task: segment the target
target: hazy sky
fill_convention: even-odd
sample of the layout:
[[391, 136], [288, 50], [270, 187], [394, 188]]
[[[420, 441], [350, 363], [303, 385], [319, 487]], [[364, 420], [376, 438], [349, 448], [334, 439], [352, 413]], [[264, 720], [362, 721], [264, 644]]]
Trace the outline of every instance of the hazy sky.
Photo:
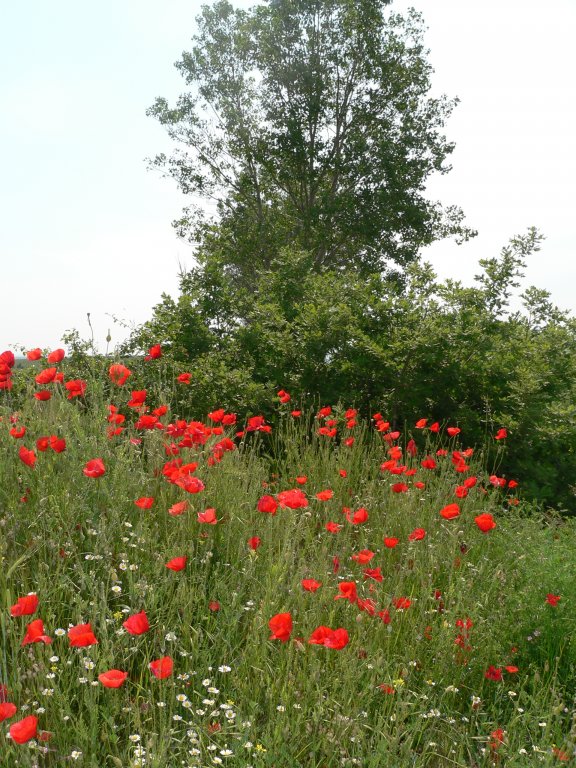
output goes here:
[[[112, 322], [112, 315], [134, 324], [146, 320], [164, 291], [176, 296], [178, 265], [191, 266], [191, 247], [176, 238], [170, 225], [186, 202], [173, 183], [146, 169], [145, 158], [171, 148], [162, 128], [144, 113], [158, 94], [173, 99], [184, 87], [173, 64], [190, 45], [201, 3], [194, 0], [101, 0], [96, 4], [79, 0], [32, 0], [3, 4], [0, 13], [0, 283], [0, 351], [14, 345], [57, 347], [66, 328], [90, 335], [85, 313], [90, 312], [97, 342], [102, 343], [110, 327], [114, 346], [126, 333]], [[424, 254], [441, 275], [471, 281], [479, 258], [496, 255], [509, 238], [535, 224], [547, 237], [542, 251], [530, 262], [526, 282], [549, 290], [558, 306], [576, 311], [576, 231], [573, 224], [576, 173], [573, 39], [576, 32], [575, 0], [550, 0], [545, 6], [535, 0], [422, 0], [410, 3], [396, 0], [392, 6], [400, 11], [412, 5], [425, 15], [430, 60], [436, 70], [434, 89], [462, 99], [445, 130], [457, 146], [452, 158], [453, 172], [430, 182], [429, 196], [460, 205], [480, 236], [461, 248], [448, 242], [436, 244]]]

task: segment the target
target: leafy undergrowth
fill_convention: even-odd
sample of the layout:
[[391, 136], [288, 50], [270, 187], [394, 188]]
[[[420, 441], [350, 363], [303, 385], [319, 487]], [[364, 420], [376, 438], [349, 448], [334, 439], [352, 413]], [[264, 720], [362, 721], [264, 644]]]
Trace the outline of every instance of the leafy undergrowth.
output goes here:
[[[0, 365], [0, 496], [1, 558], [0, 748], [3, 766], [228, 766], [328, 768], [334, 766], [516, 766], [573, 764], [576, 733], [575, 522], [530, 511], [521, 499], [521, 489], [483, 464], [481, 451], [467, 450], [457, 427], [423, 420], [405, 434], [394, 433], [382, 414], [363, 415], [336, 407], [295, 412], [287, 394], [281, 392], [272, 429], [262, 416], [243, 419], [218, 407], [202, 423], [171, 411], [167, 398], [175, 385], [186, 387], [186, 377], [146, 390], [147, 381], [130, 379], [121, 366], [87, 381], [68, 378], [65, 361], [53, 360], [27, 371], [13, 371], [9, 354]], [[16, 413], [12, 383], [19, 393]]]

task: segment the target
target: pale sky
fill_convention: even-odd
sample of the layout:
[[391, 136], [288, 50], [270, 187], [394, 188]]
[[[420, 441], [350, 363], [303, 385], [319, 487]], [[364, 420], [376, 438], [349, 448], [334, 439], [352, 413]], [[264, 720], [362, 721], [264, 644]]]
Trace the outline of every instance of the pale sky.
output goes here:
[[[0, 284], [0, 352], [9, 347], [58, 347], [63, 331], [76, 327], [84, 338], [90, 335], [85, 313], [90, 312], [96, 340], [102, 348], [109, 327], [113, 346], [127, 334], [111, 320], [113, 315], [133, 324], [145, 321], [164, 291], [177, 297], [178, 266], [192, 266], [191, 246], [177, 239], [170, 224], [186, 202], [173, 183], [146, 169], [145, 158], [171, 149], [162, 127], [144, 113], [158, 95], [174, 99], [185, 87], [173, 64], [190, 45], [201, 3], [196, 0], [56, 0], [3, 3], [0, 12]], [[452, 173], [429, 182], [429, 197], [460, 205], [480, 236], [461, 248], [445, 240], [423, 253], [442, 277], [456, 277], [469, 284], [478, 270], [478, 258], [495, 256], [510, 237], [535, 225], [548, 237], [542, 250], [530, 262], [525, 283], [549, 290], [556, 305], [576, 311], [576, 232], [573, 222], [576, 176], [573, 39], [576, 33], [576, 1], [550, 0], [545, 6], [535, 0], [418, 0], [395, 0], [392, 7], [400, 11], [412, 5], [424, 14], [431, 62], [435, 69], [434, 89], [462, 99], [445, 130], [455, 144]], [[234, 5], [250, 7], [245, 0]]]

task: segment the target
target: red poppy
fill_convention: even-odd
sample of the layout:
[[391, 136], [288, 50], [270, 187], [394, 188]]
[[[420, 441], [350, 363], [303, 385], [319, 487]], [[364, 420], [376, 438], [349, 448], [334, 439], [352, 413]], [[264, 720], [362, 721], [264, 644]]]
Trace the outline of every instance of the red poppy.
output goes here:
[[291, 399], [291, 396], [285, 390], [281, 389], [282, 390], [279, 390], [277, 394], [282, 404], [288, 403]]
[[23, 646], [32, 643], [41, 642], [45, 644], [49, 644], [53, 641], [50, 637], [44, 634], [44, 627], [42, 619], [36, 619], [28, 624], [24, 638], [21, 644]]
[[290, 612], [276, 614], [269, 620], [268, 624], [272, 634], [269, 639], [272, 640], [279, 640], [286, 643], [289, 639], [292, 631], [292, 618]]
[[55, 435], [51, 435], [49, 439], [49, 445], [52, 450], [57, 453], [60, 453], [66, 450], [66, 442], [63, 438], [59, 438]]
[[459, 498], [466, 498], [469, 492], [468, 488], [464, 485], [461, 485], [456, 487], [455, 491], [455, 495]]
[[31, 361], [35, 361], [41, 358], [42, 354], [42, 350], [39, 348], [34, 348], [36, 349], [29, 350], [26, 354], [27, 359]]
[[452, 520], [460, 515], [460, 509], [457, 503], [453, 503], [446, 506], [440, 511], [440, 515], [447, 520]]
[[143, 389], [145, 390], [132, 391], [132, 395], [130, 400], [128, 401], [127, 406], [133, 408], [138, 408], [144, 405], [145, 400], [147, 395], [147, 390]]
[[507, 438], [507, 431], [505, 428], [500, 428], [495, 436], [495, 440], [501, 440]]
[[247, 544], [248, 542], [248, 547], [252, 550], [256, 550], [261, 544], [261, 540], [259, 537], [255, 536], [249, 538]]
[[34, 593], [17, 599], [17, 602], [10, 609], [11, 616], [15, 617], [34, 614], [38, 607], [39, 601], [38, 596]]
[[135, 500], [134, 504], [142, 509], [150, 509], [153, 505], [154, 501], [154, 497], [140, 497], [139, 499]]
[[391, 486], [391, 490], [395, 493], [404, 493], [408, 491], [409, 489], [408, 485], [400, 482], [401, 483], [396, 483]]
[[355, 582], [341, 582], [338, 586], [339, 592], [340, 594], [336, 595], [334, 599], [346, 599], [353, 603], [357, 602], [357, 590]]
[[437, 433], [438, 433], [440, 429], [440, 425], [438, 422], [434, 422], [429, 428], [430, 432]]
[[71, 647], [86, 647], [99, 643], [93, 632], [90, 623], [86, 624], [82, 624], [71, 627], [68, 631], [68, 635]]
[[384, 539], [384, 545], [388, 548], [393, 548], [397, 546], [399, 542], [399, 539], [394, 537], [387, 537], [385, 538]]
[[449, 436], [453, 437], [457, 435], [461, 432], [461, 429], [457, 427], [447, 427], [446, 431]]
[[9, 731], [11, 739], [16, 743], [23, 744], [37, 737], [37, 729], [38, 719], [35, 715], [30, 715], [21, 720], [16, 722], [11, 725]]
[[367, 564], [373, 558], [375, 553], [372, 550], [364, 549], [359, 552], [352, 555], [351, 559], [362, 565]]
[[325, 626], [321, 626], [314, 630], [308, 641], [309, 644], [313, 644], [322, 645], [328, 648], [339, 650], [343, 648], [348, 644], [349, 640], [348, 632], [343, 627], [335, 630]]
[[346, 478], [347, 476], [347, 471], [344, 469], [339, 469], [339, 474], [341, 478]]
[[512, 665], [508, 665], [503, 668], [510, 674], [516, 674], [519, 670], [520, 669], [516, 666]]
[[421, 418], [416, 422], [415, 427], [415, 428], [420, 429], [424, 429], [426, 426], [428, 419], [426, 418]]
[[330, 521], [325, 525], [325, 529], [329, 532], [334, 534], [337, 533], [341, 530], [343, 526], [332, 521]]
[[209, 602], [208, 607], [210, 611], [214, 612], [218, 612], [220, 609], [220, 603], [217, 601], [213, 600]]
[[494, 486], [497, 487], [505, 487], [507, 482], [505, 478], [501, 478], [496, 475], [491, 475], [489, 478], [490, 483]]
[[169, 569], [177, 572], [183, 570], [186, 566], [187, 560], [187, 556], [181, 556], [170, 559], [164, 566]]
[[503, 679], [502, 670], [491, 665], [490, 665], [488, 669], [485, 673], [484, 676], [486, 679], [498, 682]]
[[259, 431], [270, 433], [273, 428], [269, 425], [265, 424], [265, 420], [263, 416], [258, 415], [249, 418], [247, 422], [246, 432]]
[[120, 688], [126, 680], [128, 676], [128, 673], [115, 669], [111, 669], [98, 675], [98, 679], [102, 685], [108, 688]]
[[302, 485], [306, 484], [308, 478], [306, 477], [308, 476], [297, 476], [295, 479], [296, 483], [300, 484], [298, 485]]
[[203, 512], [198, 513], [197, 518], [197, 522], [201, 523], [213, 525], [217, 524], [216, 511], [214, 508], [208, 508]]
[[334, 493], [331, 489], [327, 489], [316, 493], [316, 497], [318, 500], [325, 501], [329, 500], [333, 497]]
[[470, 477], [466, 478], [463, 483], [464, 487], [468, 489], [472, 488], [473, 487], [477, 484], [477, 479], [474, 475]]
[[259, 512], [275, 515], [277, 511], [278, 505], [277, 501], [273, 497], [269, 495], [265, 495], [260, 498], [257, 505], [257, 508]]
[[109, 377], [111, 381], [115, 384], [119, 386], [123, 386], [132, 373], [127, 367], [122, 364], [112, 364], [109, 369]]
[[97, 458], [87, 462], [83, 470], [83, 474], [87, 477], [92, 478], [97, 478], [101, 476], [106, 472], [105, 467], [101, 458]]
[[377, 613], [379, 617], [383, 622], [383, 623], [387, 625], [391, 623], [391, 617], [388, 609], [385, 609]]
[[65, 355], [65, 351], [62, 349], [57, 349], [48, 354], [47, 358], [47, 362], [51, 364], [54, 363], [60, 363], [64, 359]]
[[291, 416], [294, 418], [299, 418], [301, 415], [302, 411], [300, 410], [295, 410], [291, 411]]
[[71, 380], [65, 383], [65, 387], [68, 393], [67, 398], [70, 400], [74, 398], [74, 397], [83, 396], [85, 392], [87, 386], [87, 382], [78, 378], [77, 380]]
[[149, 623], [145, 611], [129, 616], [127, 620], [123, 622], [123, 626], [129, 634], [137, 636], [146, 633], [149, 629]]
[[170, 677], [173, 672], [173, 660], [170, 656], [166, 656], [150, 662], [149, 667], [153, 675], [158, 679], [164, 679]]
[[177, 376], [177, 381], [182, 384], [189, 385], [191, 381], [191, 373], [186, 372], [181, 374]]
[[0, 723], [7, 719], [11, 718], [17, 711], [17, 707], [13, 703], [9, 702], [0, 702]]
[[375, 580], [378, 582], [383, 582], [383, 576], [381, 572], [381, 567], [370, 569], [366, 569], [362, 572], [365, 579], [370, 578]]
[[11, 436], [16, 439], [21, 439], [26, 433], [26, 428], [23, 426], [19, 428], [15, 427], [12, 427], [9, 432], [10, 436]]
[[559, 601], [561, 600], [561, 596], [548, 593], [546, 596], [546, 602], [552, 606], [555, 607], [557, 606]]
[[428, 469], [435, 469], [437, 465], [436, 461], [431, 457], [426, 457], [421, 463], [421, 467]]
[[319, 582], [314, 579], [305, 579], [301, 581], [301, 585], [303, 589], [310, 592], [314, 592], [321, 586], [321, 582]]
[[161, 345], [157, 344], [150, 347], [148, 355], [145, 356], [145, 361], [161, 358], [162, 354]]
[[495, 528], [496, 524], [491, 514], [489, 513], [484, 513], [475, 517], [475, 522], [479, 529], [484, 533], [486, 533]]
[[426, 535], [425, 529], [421, 528], [415, 528], [408, 536], [409, 541], [416, 541], [423, 540]]
[[357, 511], [353, 512], [349, 510], [345, 513], [347, 521], [353, 525], [357, 525], [365, 523], [368, 519], [369, 516], [367, 510], [364, 508], [359, 508]]
[[409, 598], [403, 597], [395, 598], [392, 602], [394, 606], [397, 610], [407, 610], [411, 606], [412, 602]]
[[188, 501], [181, 501], [173, 505], [168, 509], [168, 513], [172, 516], [178, 516], [184, 513], [188, 506]]
[[24, 446], [19, 447], [19, 457], [22, 462], [33, 469], [37, 459], [36, 455], [33, 451], [28, 449]]
[[285, 508], [286, 507], [292, 509], [303, 508], [308, 507], [308, 500], [305, 494], [300, 489], [290, 489], [279, 493], [276, 498], [281, 507]]

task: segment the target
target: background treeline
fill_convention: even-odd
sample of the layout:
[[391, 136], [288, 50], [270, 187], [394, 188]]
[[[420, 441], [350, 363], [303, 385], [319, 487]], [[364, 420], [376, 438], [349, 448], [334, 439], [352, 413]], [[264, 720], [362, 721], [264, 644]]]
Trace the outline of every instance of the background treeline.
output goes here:
[[218, 405], [241, 412], [264, 410], [272, 389], [286, 388], [297, 403], [305, 396], [323, 404], [340, 402], [382, 413], [407, 434], [421, 416], [460, 425], [466, 444], [494, 446], [494, 431], [504, 426], [510, 434], [499, 471], [520, 480], [528, 496], [576, 513], [575, 321], [552, 305], [548, 294], [533, 287], [517, 295], [526, 259], [538, 248], [542, 237], [533, 229], [511, 240], [498, 257], [486, 258], [472, 288], [451, 280], [439, 282], [431, 267], [421, 262], [422, 247], [449, 236], [461, 242], [474, 236], [458, 206], [445, 206], [426, 197], [429, 176], [447, 173], [453, 147], [443, 129], [458, 99], [432, 95], [432, 69], [424, 43], [424, 21], [418, 12], [396, 13], [389, 0], [267, 0], [249, 9], [236, 9], [226, 0], [218, 0], [199, 15], [191, 49], [175, 64], [188, 89], [171, 105], [161, 96], [149, 110], [176, 143], [172, 155], [159, 154], [151, 164], [173, 179], [192, 202], [174, 224], [179, 235], [193, 243], [196, 267], [181, 275], [179, 299], [164, 296], [147, 323], [133, 333], [122, 353], [136, 356], [158, 342], [165, 349], [162, 364], [193, 373], [191, 385], [177, 390], [181, 414], [201, 416]]

